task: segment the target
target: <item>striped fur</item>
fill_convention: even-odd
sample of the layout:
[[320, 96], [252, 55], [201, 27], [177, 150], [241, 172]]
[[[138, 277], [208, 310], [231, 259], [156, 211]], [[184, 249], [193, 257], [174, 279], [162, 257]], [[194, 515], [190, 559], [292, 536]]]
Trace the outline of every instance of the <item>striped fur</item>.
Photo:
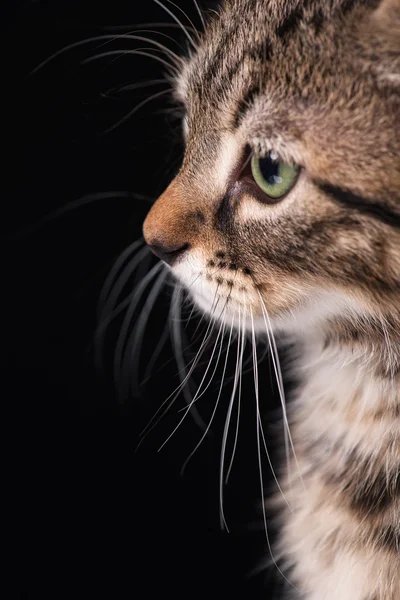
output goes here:
[[[305, 600], [400, 600], [400, 87], [400, 4], [399, 0], [226, 0], [218, 15], [212, 14], [197, 49], [186, 59], [175, 86], [175, 96], [186, 107], [186, 154], [179, 174], [151, 210], [143, 228], [149, 244], [185, 250], [171, 268], [203, 311], [211, 312], [215, 297], [224, 304], [223, 318], [228, 324], [240, 314], [245, 325], [264, 332], [264, 305], [277, 332], [294, 337], [298, 347], [292, 363], [299, 382], [291, 404], [290, 419], [299, 468], [286, 473], [282, 485], [294, 512], [277, 499], [282, 534], [276, 551], [283, 570]], [[248, 151], [262, 154], [272, 150], [303, 168], [294, 189], [279, 203], [267, 203], [248, 173]]]

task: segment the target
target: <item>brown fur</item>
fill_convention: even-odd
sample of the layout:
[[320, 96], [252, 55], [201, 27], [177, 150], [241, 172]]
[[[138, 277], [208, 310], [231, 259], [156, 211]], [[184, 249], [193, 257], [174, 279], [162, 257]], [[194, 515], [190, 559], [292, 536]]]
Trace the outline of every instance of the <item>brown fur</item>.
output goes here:
[[[186, 106], [188, 129], [185, 158], [178, 176], [153, 207], [143, 229], [148, 243], [187, 249], [173, 269], [202, 308], [209, 312], [215, 295], [226, 303], [223, 319], [251, 312], [256, 322], [262, 322], [261, 296], [276, 328], [295, 333], [304, 339], [304, 350], [298, 361], [302, 381], [292, 405], [293, 437], [299, 460], [299, 474], [284, 486], [294, 505], [293, 514], [282, 508], [281, 556], [292, 579], [308, 600], [332, 599], [351, 600], [398, 600], [400, 596], [400, 487], [400, 82], [400, 2], [394, 0], [227, 0], [218, 16], [213, 15], [195, 53], [187, 59], [176, 83], [176, 97]], [[284, 160], [301, 165], [302, 174], [292, 191], [279, 203], [269, 204], [245, 167], [249, 148], [256, 153], [277, 152]]]

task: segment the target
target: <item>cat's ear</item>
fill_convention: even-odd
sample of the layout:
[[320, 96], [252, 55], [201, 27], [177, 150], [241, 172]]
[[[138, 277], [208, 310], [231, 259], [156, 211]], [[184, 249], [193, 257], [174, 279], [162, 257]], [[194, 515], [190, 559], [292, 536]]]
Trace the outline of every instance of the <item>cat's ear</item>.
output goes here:
[[374, 70], [378, 74], [379, 80], [387, 84], [391, 84], [397, 87], [400, 86], [400, 0], [381, 0], [375, 10], [371, 13], [363, 33], [363, 37], [364, 47], [368, 46], [372, 64], [374, 62]]

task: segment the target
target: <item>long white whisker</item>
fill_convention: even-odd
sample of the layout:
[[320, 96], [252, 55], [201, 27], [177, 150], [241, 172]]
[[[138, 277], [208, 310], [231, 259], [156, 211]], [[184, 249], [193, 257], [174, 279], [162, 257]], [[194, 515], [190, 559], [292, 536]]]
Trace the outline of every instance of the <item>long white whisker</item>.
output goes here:
[[239, 307], [238, 319], [239, 323], [238, 330], [236, 365], [235, 377], [231, 394], [224, 427], [222, 443], [221, 449], [220, 464], [219, 487], [220, 515], [220, 521], [221, 527], [226, 529], [227, 532], [229, 532], [224, 512], [223, 494], [224, 474], [224, 470], [226, 447], [232, 410], [237, 388], [239, 375], [239, 366], [241, 343], [241, 312]]
[[[144, 439], [143, 436], [147, 436], [149, 432], [153, 430], [160, 420], [166, 413], [177, 399], [182, 388], [190, 378], [196, 366], [198, 361], [204, 352], [208, 342], [212, 334], [213, 324], [212, 318], [210, 319], [203, 341], [193, 361], [192, 365], [185, 378], [163, 402], [154, 414], [147, 425], [140, 434], [142, 438], [137, 447], [138, 448]], [[157, 417], [161, 411], [161, 415], [157, 418]], [[216, 308], [219, 300], [217, 300]], [[166, 403], [170, 400], [169, 404]], [[167, 404], [166, 408], [163, 407]]]
[[[260, 292], [258, 292], [260, 297], [263, 316], [266, 327], [268, 339], [271, 349], [273, 348], [271, 355], [272, 360], [277, 381], [282, 408], [285, 431], [285, 443], [288, 437], [296, 464], [299, 476], [305, 490], [305, 485], [298, 462], [297, 455], [295, 451], [290, 429], [289, 422], [287, 416], [286, 403], [283, 385], [282, 375], [280, 369], [278, 352], [276, 346], [275, 337], [271, 338], [272, 328], [268, 313], [266, 309], [265, 304]], [[290, 455], [288, 448], [287, 449], [287, 456]], [[287, 475], [290, 479], [290, 470]], [[290, 467], [290, 460], [289, 462], [289, 469]]]
[[239, 363], [239, 372], [238, 395], [238, 403], [236, 425], [235, 430], [234, 443], [231, 457], [227, 472], [225, 479], [225, 484], [228, 483], [235, 456], [237, 444], [239, 427], [241, 406], [242, 377], [242, 367], [244, 351], [246, 342], [245, 333], [245, 325], [246, 311], [244, 314], [242, 332], [241, 349]]
[[[224, 364], [221, 383], [219, 389], [218, 396], [209, 422], [206, 429], [203, 434], [199, 441], [186, 460], [183, 465], [181, 471], [182, 476], [188, 463], [195, 453], [207, 435], [212, 423], [216, 413], [219, 403], [223, 387], [223, 384], [226, 371], [229, 354], [231, 343], [233, 328], [233, 316], [232, 319], [229, 337], [227, 351]], [[221, 350], [223, 343], [223, 335], [221, 341]]]
[[285, 502], [291, 511], [293, 512], [291, 507], [284, 494], [277, 477], [273, 466], [270, 457], [266, 442], [262, 425], [261, 415], [259, 409], [259, 384], [258, 369], [257, 350], [255, 337], [254, 326], [253, 314], [251, 311], [252, 333], [252, 339], [253, 361], [254, 382], [256, 398], [257, 413], [257, 417], [259, 422], [259, 429], [261, 433], [262, 438], [265, 451], [270, 469], [277, 486]]
[[218, 333], [213, 349], [212, 354], [210, 359], [206, 370], [203, 376], [198, 389], [194, 397], [191, 402], [185, 410], [184, 414], [176, 426], [171, 433], [163, 443], [160, 447], [158, 451], [160, 451], [164, 447], [181, 425], [197, 399], [210, 367], [218, 344], [219, 339], [221, 335], [222, 331], [225, 326], [223, 322], [222, 322], [220, 327]]
[[[223, 322], [223, 328], [220, 347], [214, 368], [212, 373], [207, 384], [200, 394], [196, 393], [196, 397], [193, 401], [193, 404], [199, 400], [206, 392], [209, 388], [213, 381], [216, 372], [218, 367], [219, 362], [223, 347], [223, 342], [225, 331], [225, 325]], [[209, 360], [205, 375], [210, 367], [213, 356], [211, 356], [210, 360]], [[180, 409], [179, 413], [180, 412], [186, 409]], [[200, 391], [201, 383], [198, 391]]]
[[257, 448], [260, 483], [261, 498], [264, 528], [268, 549], [273, 563], [278, 571], [287, 582], [288, 583], [297, 590], [297, 588], [288, 580], [279, 567], [273, 555], [268, 530], [266, 514], [264, 491], [263, 475], [261, 457], [260, 432], [260, 414], [259, 403], [258, 380], [258, 368], [256, 346], [253, 314], [251, 310], [252, 336], [253, 355], [254, 373], [254, 381], [256, 404], [256, 428]]

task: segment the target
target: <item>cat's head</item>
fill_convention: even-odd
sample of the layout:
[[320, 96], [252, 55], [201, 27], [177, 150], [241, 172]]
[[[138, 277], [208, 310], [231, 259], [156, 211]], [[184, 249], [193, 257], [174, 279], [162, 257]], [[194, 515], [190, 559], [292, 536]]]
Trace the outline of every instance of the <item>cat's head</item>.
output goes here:
[[309, 328], [342, 314], [392, 315], [400, 305], [400, 2], [396, 0], [226, 0], [218, 16], [213, 16], [195, 52], [186, 59], [174, 91], [186, 109], [185, 126], [186, 154], [179, 174], [149, 212], [143, 231], [147, 242], [171, 267], [174, 274], [185, 285], [200, 308], [230, 322], [232, 317], [253, 315], [254, 323], [262, 320], [266, 308], [273, 322], [283, 328], [301, 324]]

